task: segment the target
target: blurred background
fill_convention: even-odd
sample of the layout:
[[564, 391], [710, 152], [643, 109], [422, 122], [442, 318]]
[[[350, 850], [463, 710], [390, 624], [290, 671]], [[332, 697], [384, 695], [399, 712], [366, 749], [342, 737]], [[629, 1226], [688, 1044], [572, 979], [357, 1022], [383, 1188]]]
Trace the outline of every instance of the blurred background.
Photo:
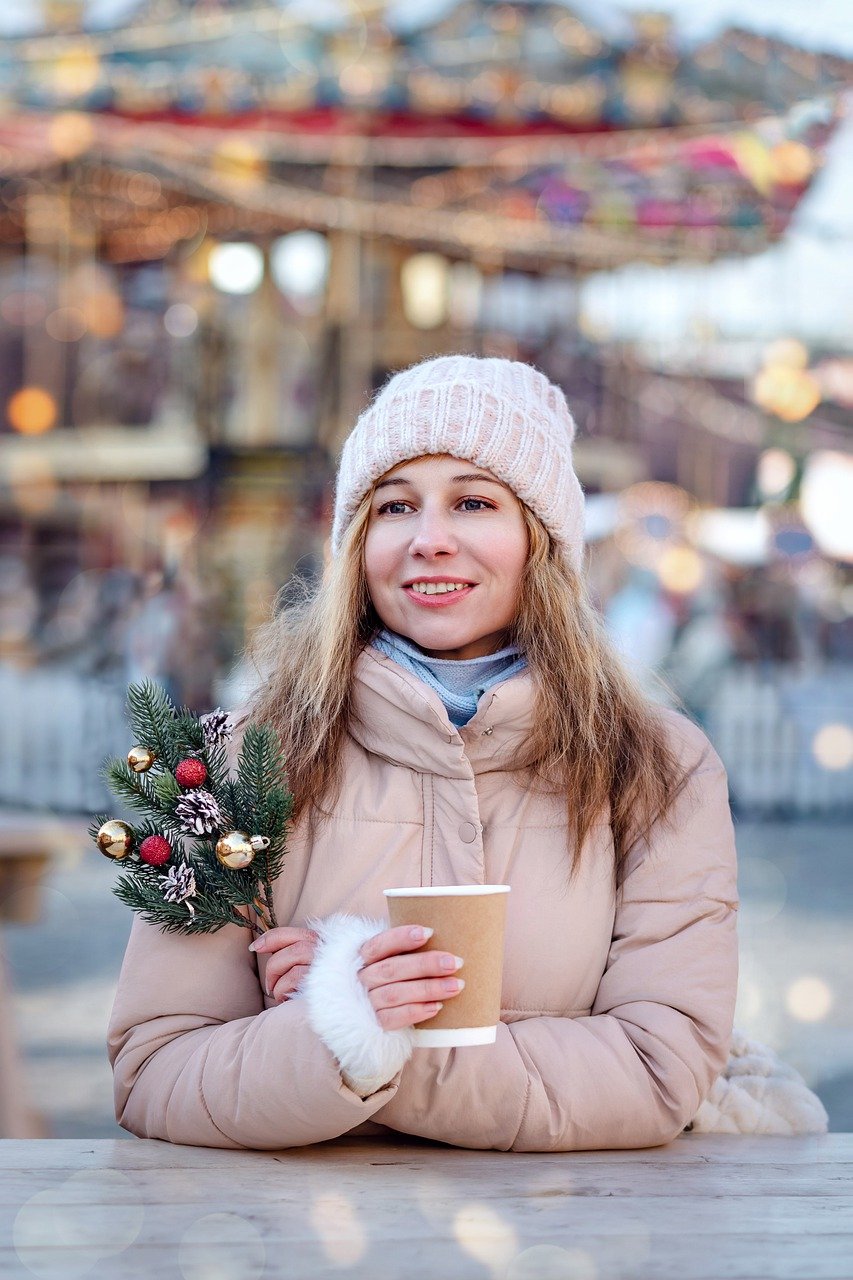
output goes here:
[[853, 14], [844, 0], [660, 0], [656, 6], [583, 0], [245, 0], [0, 0], [0, 915], [5, 966], [0, 965], [1, 1132], [117, 1137], [103, 1037], [131, 915], [110, 893], [114, 871], [84, 835], [89, 812], [116, 809], [98, 775], [104, 756], [126, 752], [125, 685], [148, 675], [196, 710], [236, 705], [251, 683], [242, 648], [284, 581], [323, 569], [336, 453], [363, 405], [392, 370], [433, 354], [462, 351], [531, 361], [564, 389], [579, 426], [575, 463], [586, 492], [589, 582], [612, 636], [654, 698], [678, 697], [711, 737], [728, 768], [740, 860], [741, 971], [736, 1026], [774, 1047], [820, 1094], [835, 1130], [853, 1127], [853, 886], [853, 119]]

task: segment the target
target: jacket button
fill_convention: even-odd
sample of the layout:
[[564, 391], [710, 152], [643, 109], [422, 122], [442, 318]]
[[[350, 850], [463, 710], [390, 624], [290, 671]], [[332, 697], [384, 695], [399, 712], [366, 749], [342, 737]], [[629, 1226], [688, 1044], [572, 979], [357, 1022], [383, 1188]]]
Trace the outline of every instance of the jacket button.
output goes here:
[[490, 736], [493, 732], [493, 726], [488, 726], [490, 727], [485, 728], [483, 732], [483, 736]]
[[471, 843], [475, 841], [477, 834], [477, 829], [473, 823], [465, 821], [459, 826], [458, 833], [461, 840], [466, 843]]

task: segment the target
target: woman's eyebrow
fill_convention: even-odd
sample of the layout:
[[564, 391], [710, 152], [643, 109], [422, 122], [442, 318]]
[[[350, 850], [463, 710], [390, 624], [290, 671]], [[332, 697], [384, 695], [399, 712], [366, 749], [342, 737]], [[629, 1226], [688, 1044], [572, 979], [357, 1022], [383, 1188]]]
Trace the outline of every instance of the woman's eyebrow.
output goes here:
[[[483, 482], [492, 483], [508, 490], [508, 486], [496, 478], [479, 473], [465, 473], [451, 477], [450, 483], [460, 483]], [[404, 476], [380, 480], [375, 486], [375, 490], [394, 485], [401, 486], [409, 485], [413, 482]]]

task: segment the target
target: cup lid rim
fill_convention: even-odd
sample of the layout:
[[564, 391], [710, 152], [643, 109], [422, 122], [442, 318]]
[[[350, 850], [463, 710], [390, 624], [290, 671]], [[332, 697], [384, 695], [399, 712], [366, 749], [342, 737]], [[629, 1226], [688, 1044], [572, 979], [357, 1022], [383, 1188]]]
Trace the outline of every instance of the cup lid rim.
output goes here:
[[491, 884], [483, 885], [416, 886], [386, 889], [382, 890], [385, 896], [397, 896], [401, 897], [424, 896], [481, 895], [489, 893], [509, 893], [512, 887], [508, 885], [500, 885]]

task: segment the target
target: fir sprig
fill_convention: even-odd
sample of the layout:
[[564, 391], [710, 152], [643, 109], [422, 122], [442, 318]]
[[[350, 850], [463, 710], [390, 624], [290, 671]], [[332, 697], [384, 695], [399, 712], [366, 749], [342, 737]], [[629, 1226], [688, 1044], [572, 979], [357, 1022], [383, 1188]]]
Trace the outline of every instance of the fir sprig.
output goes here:
[[[157, 759], [149, 772], [137, 774], [122, 760], [109, 760], [104, 771], [112, 791], [129, 807], [145, 816], [133, 822], [134, 850], [119, 863], [123, 872], [114, 889], [117, 896], [145, 919], [169, 932], [210, 933], [230, 923], [261, 932], [276, 925], [273, 903], [273, 882], [282, 872], [286, 851], [287, 823], [293, 808], [276, 736], [268, 726], [250, 724], [246, 729], [232, 774], [229, 770], [229, 750], [225, 740], [207, 741], [201, 719], [186, 708], [176, 708], [164, 690], [149, 680], [128, 688], [128, 716], [138, 742], [150, 748]], [[208, 836], [188, 835], [175, 812], [180, 799], [188, 795], [173, 776], [180, 761], [190, 756], [202, 761], [208, 773], [203, 789], [218, 806], [224, 826]], [[249, 867], [235, 870], [223, 865], [216, 856], [217, 840], [229, 829], [267, 838], [268, 848], [257, 848]], [[173, 847], [167, 863], [154, 868], [139, 858], [138, 848], [148, 835], [163, 835]], [[94, 840], [107, 817], [99, 814], [89, 828]], [[166, 901], [165, 892], [184, 893], [188, 884], [191, 888], [180, 902]]]

